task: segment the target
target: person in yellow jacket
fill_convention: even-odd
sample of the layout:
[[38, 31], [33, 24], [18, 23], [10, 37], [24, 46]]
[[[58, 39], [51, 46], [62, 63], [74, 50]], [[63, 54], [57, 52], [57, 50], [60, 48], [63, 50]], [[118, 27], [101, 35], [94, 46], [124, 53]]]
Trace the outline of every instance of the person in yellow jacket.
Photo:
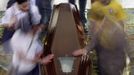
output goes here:
[[92, 27], [92, 34], [93, 32], [90, 43], [86, 44], [88, 45], [81, 49], [79, 49], [77, 50], [72, 53], [74, 57], [75, 56], [82, 56], [83, 59], [86, 59], [86, 56], [90, 51], [95, 50], [96, 50], [96, 54], [98, 58], [97, 61], [98, 71], [98, 75], [122, 75], [123, 73], [123, 71], [126, 65], [126, 55], [125, 57], [126, 51], [128, 44], [127, 40], [126, 35], [123, 29], [123, 26], [120, 25], [122, 25], [124, 20], [126, 19], [126, 15], [123, 9], [119, 3], [117, 1], [113, 0], [96, 0], [92, 5], [90, 19], [91, 22], [94, 27], [93, 29]]
[[119, 3], [115, 0], [98, 0], [96, 1], [92, 4], [91, 11], [90, 19], [92, 19], [96, 21], [100, 21], [103, 20], [104, 16], [107, 16], [114, 19], [114, 20], [119, 22], [119, 23], [124, 25], [124, 21], [126, 18], [126, 14], [124, 10], [120, 4], [121, 3]]

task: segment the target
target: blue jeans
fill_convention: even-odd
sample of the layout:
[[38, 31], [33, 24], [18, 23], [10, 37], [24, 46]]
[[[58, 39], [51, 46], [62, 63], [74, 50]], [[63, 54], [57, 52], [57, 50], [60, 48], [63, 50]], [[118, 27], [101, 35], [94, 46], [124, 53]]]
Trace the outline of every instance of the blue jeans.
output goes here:
[[39, 10], [40, 13], [42, 18], [41, 17], [41, 22], [39, 23], [46, 25], [50, 24], [49, 23], [50, 18], [52, 10], [52, 5], [51, 4], [52, 0], [36, 0], [36, 5], [38, 6]]

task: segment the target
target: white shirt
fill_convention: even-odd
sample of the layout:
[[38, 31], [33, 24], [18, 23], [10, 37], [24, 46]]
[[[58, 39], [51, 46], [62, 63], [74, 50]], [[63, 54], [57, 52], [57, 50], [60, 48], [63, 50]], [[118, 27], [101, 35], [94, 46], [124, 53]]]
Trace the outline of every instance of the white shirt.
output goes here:
[[[5, 14], [2, 18], [1, 23], [3, 24], [7, 24], [11, 21], [14, 16], [17, 18], [17, 21], [15, 25], [15, 29], [17, 29], [19, 27], [19, 23], [18, 22], [24, 17], [28, 15], [28, 12], [24, 12], [20, 10], [19, 11], [18, 5], [16, 2], [15, 4], [6, 10]], [[35, 22], [32, 24], [36, 24], [40, 23], [41, 16], [37, 7], [38, 6], [33, 5], [30, 5], [30, 10], [32, 22]]]
[[[19, 9], [17, 5], [17, 4], [16, 2], [13, 6], [6, 10], [5, 14], [2, 18], [2, 23], [4, 24], [8, 24], [14, 16], [15, 17], [17, 18], [17, 22], [22, 18], [23, 17], [28, 13], [24, 12], [23, 12], [20, 10]], [[16, 23], [15, 26], [16, 29], [19, 25], [18, 24], [18, 23]]]
[[31, 5], [36, 5], [36, 0], [30, 0]]
[[[23, 52], [26, 56], [27, 59], [29, 59], [33, 60], [36, 56], [36, 54], [42, 52], [43, 48], [42, 45], [38, 40], [38, 34], [37, 34], [34, 36], [28, 33], [27, 34], [22, 32], [21, 30], [17, 30], [10, 41], [11, 46], [13, 50], [13, 58], [12, 62], [14, 66], [14, 67], [18, 67], [18, 71], [21, 72], [22, 72], [26, 73], [31, 71], [36, 65], [37, 64], [29, 61], [26, 61], [18, 58], [17, 52], [19, 51]], [[31, 47], [30, 44], [33, 37], [33, 41], [31, 45]], [[30, 46], [30, 48], [28, 47]], [[28, 49], [29, 48], [29, 51]]]

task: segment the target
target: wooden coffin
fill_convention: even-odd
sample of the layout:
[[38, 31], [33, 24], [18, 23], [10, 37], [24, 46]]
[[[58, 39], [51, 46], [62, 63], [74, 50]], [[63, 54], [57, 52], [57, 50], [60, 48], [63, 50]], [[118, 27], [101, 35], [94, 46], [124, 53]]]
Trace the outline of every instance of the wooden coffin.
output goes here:
[[[44, 48], [45, 48], [44, 54], [46, 55], [52, 53], [54, 54], [54, 57], [53, 62], [45, 66], [44, 65], [44, 69], [45, 73], [42, 75], [89, 75], [88, 72], [90, 71], [88, 67], [89, 67], [89, 61], [82, 63], [81, 64], [81, 59], [80, 57], [78, 58], [72, 56], [72, 52], [75, 50], [82, 48], [85, 46], [84, 41], [84, 32], [82, 24], [80, 21], [80, 17], [77, 9], [76, 6], [69, 4], [60, 4], [56, 6], [54, 6], [54, 8], [51, 19], [50, 24], [48, 28], [48, 35], [47, 35]], [[69, 66], [71, 66], [71, 70], [70, 68]]]

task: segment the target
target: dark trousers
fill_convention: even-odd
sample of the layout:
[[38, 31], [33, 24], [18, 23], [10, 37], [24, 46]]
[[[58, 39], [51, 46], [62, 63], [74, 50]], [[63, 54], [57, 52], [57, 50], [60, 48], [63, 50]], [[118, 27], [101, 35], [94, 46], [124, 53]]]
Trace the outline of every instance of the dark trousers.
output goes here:
[[39, 66], [38, 64], [33, 70], [27, 73], [19, 73], [16, 75], [40, 75], [40, 73], [39, 69], [40, 71]]
[[[80, 15], [82, 23], [85, 25], [85, 24], [87, 21], [87, 20], [85, 16], [85, 12], [87, 0], [79, 0], [79, 3]], [[69, 3], [75, 4], [75, 1], [77, 0], [69, 0]]]
[[38, 6], [40, 14], [41, 14], [41, 22], [39, 23], [46, 25], [50, 24], [49, 23], [50, 18], [52, 10], [52, 5], [51, 4], [52, 0], [36, 0], [36, 5]]

